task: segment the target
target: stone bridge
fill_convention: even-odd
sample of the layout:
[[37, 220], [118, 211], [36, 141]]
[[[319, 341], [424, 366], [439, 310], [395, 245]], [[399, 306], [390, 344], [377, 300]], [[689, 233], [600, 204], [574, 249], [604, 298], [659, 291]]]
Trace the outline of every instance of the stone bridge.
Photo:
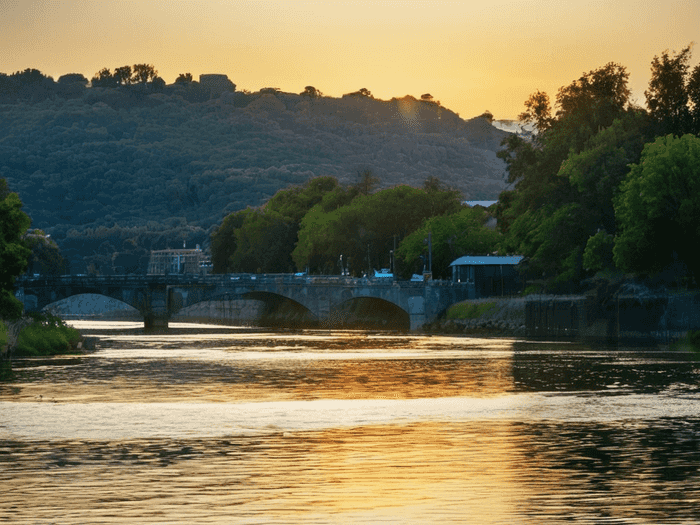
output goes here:
[[289, 300], [293, 307], [302, 310], [319, 324], [343, 326], [339, 313], [358, 300], [372, 303], [374, 312], [386, 312], [394, 317], [399, 316], [403, 329], [416, 330], [435, 319], [450, 305], [468, 298], [468, 289], [464, 284], [441, 281], [409, 282], [380, 278], [371, 279], [331, 276], [297, 276], [289, 274], [265, 275], [231, 274], [203, 276], [193, 275], [138, 275], [35, 277], [23, 276], [15, 281], [15, 294], [23, 303], [27, 311], [40, 310], [60, 300], [86, 293], [98, 294], [119, 300], [136, 308], [143, 316], [145, 328], [167, 327], [169, 319], [183, 308], [206, 301], [241, 299], [255, 299], [270, 305]]

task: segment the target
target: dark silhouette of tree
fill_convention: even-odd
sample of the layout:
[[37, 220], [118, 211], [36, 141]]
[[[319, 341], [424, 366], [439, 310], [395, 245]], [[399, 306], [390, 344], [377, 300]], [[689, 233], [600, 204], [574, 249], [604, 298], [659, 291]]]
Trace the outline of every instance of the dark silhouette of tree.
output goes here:
[[88, 84], [88, 79], [83, 75], [79, 73], [69, 73], [71, 74], [66, 74], [59, 77], [58, 82], [60, 84], [69, 84], [78, 83], [84, 85]]
[[66, 262], [62, 256], [58, 245], [47, 235], [41, 230], [36, 229], [27, 231], [24, 237], [25, 244], [32, 252], [28, 262], [28, 273], [32, 274], [36, 273], [44, 275], [61, 275], [66, 273]]
[[687, 86], [690, 108], [691, 123], [690, 128], [690, 132], [697, 135], [700, 135], [700, 63], [693, 70], [689, 78]]
[[645, 91], [646, 99], [650, 114], [657, 124], [657, 134], [662, 135], [669, 133], [680, 135], [688, 131], [691, 123], [691, 114], [688, 106], [689, 98], [688, 80], [689, 64], [691, 56], [691, 44], [683, 49], [679, 53], [671, 54], [666, 50], [659, 56], [654, 57], [651, 68], [652, 76], [649, 85], [649, 89]]
[[316, 88], [312, 86], [306, 86], [304, 90], [300, 95], [302, 96], [306, 96], [310, 98], [319, 98], [323, 96], [322, 92]]
[[361, 88], [361, 89], [355, 92], [349, 93], [342, 96], [344, 97], [355, 97], [374, 98], [369, 90], [365, 88]]
[[490, 123], [494, 121], [494, 117], [492, 113], [488, 110], [487, 110], [478, 117], [486, 120]]
[[92, 87], [117, 87], [117, 80], [112, 74], [109, 68], [103, 68], [92, 77], [91, 82]]
[[192, 74], [188, 72], [189, 73], [183, 73], [179, 74], [175, 81], [175, 83], [182, 83], [184, 84], [193, 82], [193, 78]]
[[421, 96], [421, 100], [425, 101], [429, 101], [428, 102], [433, 100], [433, 96], [431, 94], [427, 93], [422, 95]]
[[157, 72], [153, 65], [147, 64], [134, 64], [133, 69], [132, 82], [134, 83], [145, 84], [157, 77]]
[[131, 84], [132, 80], [132, 71], [131, 66], [127, 65], [120, 67], [116, 68], [113, 76], [116, 80], [117, 84], [122, 86]]
[[517, 118], [525, 124], [533, 124], [537, 131], [541, 133], [549, 129], [552, 123], [550, 99], [547, 93], [538, 90], [525, 101], [526, 110], [519, 115]]

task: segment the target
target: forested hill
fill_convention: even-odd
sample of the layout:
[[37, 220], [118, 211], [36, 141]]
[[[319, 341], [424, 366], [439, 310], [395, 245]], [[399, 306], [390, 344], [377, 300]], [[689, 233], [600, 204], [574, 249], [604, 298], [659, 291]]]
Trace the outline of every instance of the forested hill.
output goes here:
[[58, 240], [102, 227], [138, 228], [176, 223], [207, 230], [232, 211], [265, 203], [278, 189], [305, 182], [315, 176], [332, 175], [342, 183], [356, 183], [359, 171], [371, 170], [382, 188], [404, 183], [419, 187], [431, 176], [462, 192], [465, 199], [496, 199], [505, 184], [505, 165], [495, 156], [506, 133], [493, 127], [486, 117], [464, 120], [427, 96], [420, 100], [409, 96], [388, 101], [374, 99], [366, 89], [340, 98], [323, 97], [317, 90], [294, 95], [267, 88], [255, 93], [228, 91], [213, 94], [195, 82], [161, 86], [158, 92], [144, 84], [109, 88], [87, 87], [83, 82], [47, 84], [45, 79], [40, 92], [0, 94], [0, 174], [20, 196], [35, 228], [42, 228]]

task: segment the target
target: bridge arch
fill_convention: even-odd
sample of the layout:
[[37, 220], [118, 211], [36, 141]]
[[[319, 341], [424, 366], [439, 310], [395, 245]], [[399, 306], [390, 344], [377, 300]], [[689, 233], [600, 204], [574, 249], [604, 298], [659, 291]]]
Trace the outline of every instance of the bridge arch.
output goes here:
[[96, 291], [90, 292], [83, 292], [64, 297], [46, 305], [40, 310], [54, 313], [60, 316], [71, 315], [77, 315], [98, 316], [107, 314], [111, 317], [127, 317], [132, 318], [140, 317], [140, 312], [136, 307], [125, 302], [118, 298], [105, 295]]
[[339, 327], [372, 329], [409, 331], [411, 327], [410, 314], [392, 301], [374, 296], [350, 296], [332, 308], [327, 321], [331, 328]]

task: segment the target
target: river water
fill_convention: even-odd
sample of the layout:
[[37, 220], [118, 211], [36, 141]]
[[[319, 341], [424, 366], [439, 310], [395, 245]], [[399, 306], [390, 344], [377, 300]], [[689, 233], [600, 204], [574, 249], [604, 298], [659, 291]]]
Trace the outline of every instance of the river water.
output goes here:
[[269, 331], [217, 326], [175, 324], [167, 334], [145, 334], [139, 324], [74, 321], [75, 326], [99, 339], [94, 353], [82, 356], [14, 361], [17, 381], [0, 384], [0, 521], [15, 524], [414, 523], [532, 524], [547, 523], [700, 523], [700, 363], [687, 352], [656, 348], [593, 347], [575, 343], [398, 334], [354, 331]]

